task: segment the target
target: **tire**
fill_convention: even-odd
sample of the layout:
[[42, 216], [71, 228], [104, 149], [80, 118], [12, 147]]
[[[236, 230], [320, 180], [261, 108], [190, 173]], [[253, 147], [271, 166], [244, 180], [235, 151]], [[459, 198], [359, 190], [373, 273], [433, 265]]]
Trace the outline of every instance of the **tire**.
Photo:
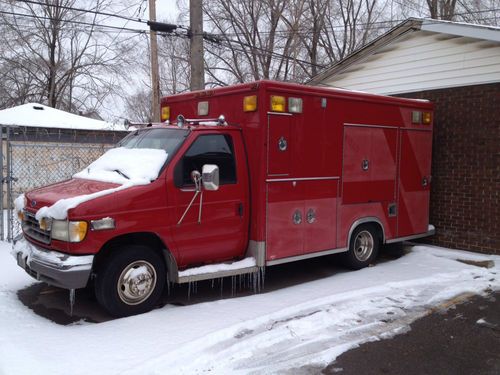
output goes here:
[[356, 228], [351, 235], [349, 249], [346, 253], [343, 254], [343, 261], [346, 266], [354, 270], [358, 270], [369, 266], [376, 258], [378, 254], [380, 240], [377, 231], [373, 225], [361, 225]]
[[166, 278], [166, 268], [162, 257], [146, 246], [129, 245], [114, 250], [98, 270], [95, 280], [95, 295], [100, 305], [112, 315], [116, 317], [121, 317], [139, 314], [152, 310], [157, 304], [162, 294]]

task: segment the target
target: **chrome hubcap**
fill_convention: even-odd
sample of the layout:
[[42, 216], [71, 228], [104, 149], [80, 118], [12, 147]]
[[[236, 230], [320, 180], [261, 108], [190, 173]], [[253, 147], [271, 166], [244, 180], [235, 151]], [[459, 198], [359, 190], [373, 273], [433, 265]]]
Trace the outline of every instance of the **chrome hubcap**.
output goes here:
[[150, 296], [154, 289], [157, 281], [157, 277], [155, 269], [149, 262], [142, 260], [136, 261], [128, 265], [122, 272], [119, 277], [117, 287], [118, 295], [123, 302], [129, 305], [137, 305], [144, 301]]
[[354, 243], [354, 254], [356, 258], [360, 261], [366, 261], [371, 255], [373, 251], [374, 245], [374, 240], [372, 234], [368, 231], [364, 230], [359, 232], [356, 237]]

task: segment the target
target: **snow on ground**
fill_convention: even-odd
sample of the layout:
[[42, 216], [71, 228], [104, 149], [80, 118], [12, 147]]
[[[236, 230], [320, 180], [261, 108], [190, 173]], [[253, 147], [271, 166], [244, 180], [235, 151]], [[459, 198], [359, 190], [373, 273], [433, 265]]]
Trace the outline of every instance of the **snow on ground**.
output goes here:
[[[195, 374], [209, 371], [216, 374], [296, 373], [301, 366], [324, 366], [342, 353], [364, 342], [376, 340], [406, 331], [411, 322], [445, 301], [463, 293], [484, 293], [488, 289], [500, 290], [500, 257], [475, 254], [433, 247], [415, 246], [410, 252], [398, 259], [379, 263], [375, 266], [354, 272], [339, 272], [327, 277], [319, 276], [311, 281], [253, 295], [181, 306], [169, 305], [146, 314], [96, 324], [83, 322], [67, 326], [58, 325], [37, 315], [18, 300], [16, 292], [34, 282], [15, 263], [8, 244], [0, 243], [0, 374], [119, 374]], [[495, 264], [491, 269], [458, 262], [456, 258], [478, 261], [493, 260]]]

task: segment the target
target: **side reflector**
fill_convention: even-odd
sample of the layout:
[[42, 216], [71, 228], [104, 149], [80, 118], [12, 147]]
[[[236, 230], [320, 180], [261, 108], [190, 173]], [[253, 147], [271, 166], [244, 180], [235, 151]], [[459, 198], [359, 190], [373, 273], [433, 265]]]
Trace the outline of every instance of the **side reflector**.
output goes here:
[[290, 97], [288, 100], [288, 108], [289, 112], [294, 113], [302, 113], [303, 107], [303, 102], [301, 98], [296, 98]]
[[168, 120], [169, 120], [170, 116], [170, 107], [168, 106], [163, 106], [161, 110], [161, 121], [164, 122]]
[[278, 112], [285, 112], [285, 108], [286, 102], [285, 97], [281, 96], [271, 96], [271, 111]]
[[252, 112], [257, 110], [257, 96], [255, 95], [251, 96], [245, 96], [243, 102], [243, 111], [246, 112]]
[[416, 124], [420, 124], [422, 121], [422, 112], [418, 111], [412, 111], [412, 123]]
[[431, 122], [432, 117], [430, 112], [423, 112], [422, 120], [423, 124], [429, 125]]
[[209, 111], [209, 105], [208, 101], [204, 101], [202, 102], [198, 102], [198, 116], [204, 116], [208, 115]]

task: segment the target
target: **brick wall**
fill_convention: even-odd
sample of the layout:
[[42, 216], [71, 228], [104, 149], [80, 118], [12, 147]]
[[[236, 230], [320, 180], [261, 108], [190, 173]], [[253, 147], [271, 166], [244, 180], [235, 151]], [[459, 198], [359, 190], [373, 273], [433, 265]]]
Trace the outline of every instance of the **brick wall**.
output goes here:
[[429, 99], [435, 103], [431, 201], [430, 222], [435, 225], [437, 234], [425, 241], [441, 246], [500, 254], [500, 83], [434, 90], [397, 95], [403, 97]]

